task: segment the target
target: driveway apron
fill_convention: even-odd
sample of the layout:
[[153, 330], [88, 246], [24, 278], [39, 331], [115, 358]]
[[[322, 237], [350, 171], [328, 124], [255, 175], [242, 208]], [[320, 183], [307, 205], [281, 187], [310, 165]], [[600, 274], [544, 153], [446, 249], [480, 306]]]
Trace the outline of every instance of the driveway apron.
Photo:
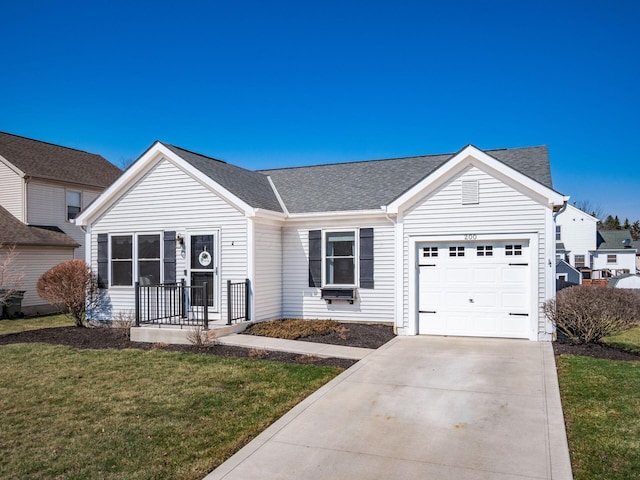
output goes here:
[[208, 476], [205, 480], [298, 479], [486, 479], [505, 480], [528, 479], [572, 479], [571, 470], [552, 347], [549, 343], [515, 340], [421, 336], [417, 337], [398, 337], [357, 363], [299, 404]]

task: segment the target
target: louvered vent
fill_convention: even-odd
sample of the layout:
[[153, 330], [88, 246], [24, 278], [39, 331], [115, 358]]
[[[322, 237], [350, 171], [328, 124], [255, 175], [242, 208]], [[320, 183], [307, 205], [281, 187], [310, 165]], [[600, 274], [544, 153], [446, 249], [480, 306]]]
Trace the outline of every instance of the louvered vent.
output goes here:
[[468, 180], [466, 181], [462, 181], [462, 205], [471, 204], [479, 204], [479, 182], [476, 180]]

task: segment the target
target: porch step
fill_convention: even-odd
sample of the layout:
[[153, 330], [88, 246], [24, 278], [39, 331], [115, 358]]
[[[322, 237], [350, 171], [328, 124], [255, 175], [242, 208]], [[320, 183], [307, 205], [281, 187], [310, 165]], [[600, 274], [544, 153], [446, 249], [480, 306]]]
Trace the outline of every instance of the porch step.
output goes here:
[[[194, 344], [194, 337], [196, 330], [194, 327], [163, 326], [153, 325], [143, 325], [139, 327], [131, 327], [130, 332], [130, 338], [132, 342], [153, 343], [180, 344], [185, 345]], [[231, 325], [211, 323], [208, 331], [199, 330], [211, 340], [243, 331], [254, 322], [243, 322]]]

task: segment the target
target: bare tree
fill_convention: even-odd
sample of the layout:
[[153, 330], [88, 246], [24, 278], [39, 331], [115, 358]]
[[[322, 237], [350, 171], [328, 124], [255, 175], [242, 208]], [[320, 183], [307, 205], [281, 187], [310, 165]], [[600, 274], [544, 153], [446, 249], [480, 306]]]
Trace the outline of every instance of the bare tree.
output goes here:
[[7, 299], [14, 295], [18, 291], [22, 289], [24, 277], [24, 272], [16, 264], [18, 253], [15, 245], [7, 245], [0, 242], [0, 310]]
[[586, 213], [601, 220], [602, 221], [605, 215], [604, 210], [601, 206], [594, 204], [588, 200], [579, 200], [573, 202], [573, 206]]

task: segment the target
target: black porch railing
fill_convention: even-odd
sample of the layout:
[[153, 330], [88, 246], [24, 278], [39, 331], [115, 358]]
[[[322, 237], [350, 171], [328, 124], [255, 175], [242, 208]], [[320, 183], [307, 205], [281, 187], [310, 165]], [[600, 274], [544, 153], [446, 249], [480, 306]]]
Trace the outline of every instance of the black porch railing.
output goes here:
[[231, 280], [227, 280], [227, 325], [231, 325], [233, 322], [244, 321], [250, 321], [250, 315], [249, 304], [250, 286], [249, 279], [242, 282], [232, 283]]
[[202, 326], [207, 330], [209, 325], [208, 313], [209, 303], [207, 283], [205, 281], [202, 285], [187, 286], [183, 279], [181, 283], [148, 285], [142, 285], [138, 282], [135, 283], [135, 325], [151, 324], [162, 326]]

